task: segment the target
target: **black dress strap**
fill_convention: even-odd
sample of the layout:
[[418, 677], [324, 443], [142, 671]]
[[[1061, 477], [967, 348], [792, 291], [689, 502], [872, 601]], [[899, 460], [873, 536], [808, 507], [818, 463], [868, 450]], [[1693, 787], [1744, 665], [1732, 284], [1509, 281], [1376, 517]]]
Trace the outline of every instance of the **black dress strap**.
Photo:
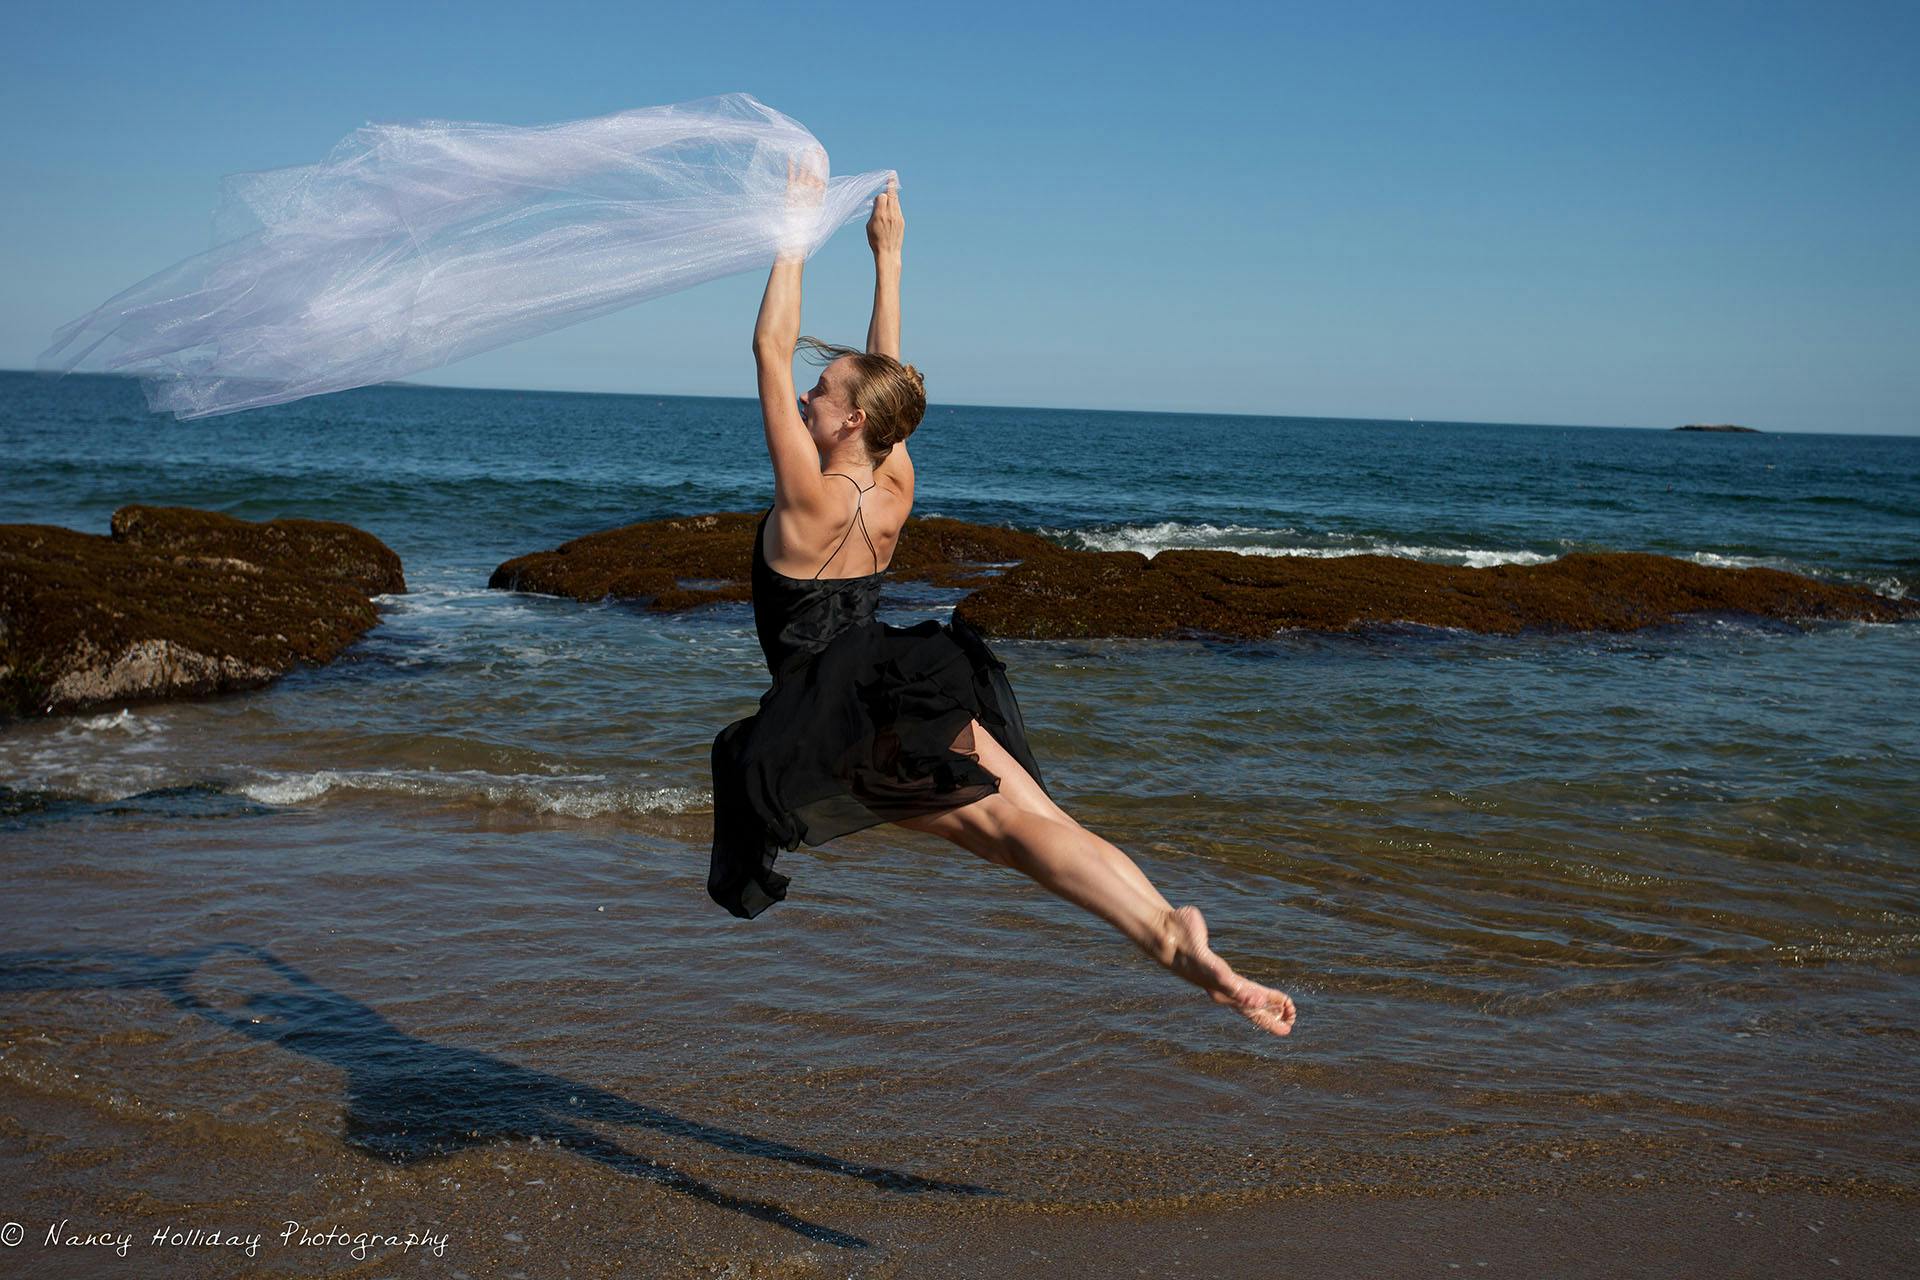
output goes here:
[[856, 513], [840, 543], [813, 576], [816, 580], [850, 537], [854, 527], [857, 523], [869, 547], [877, 573], [878, 569], [877, 549], [873, 545], [864, 524], [862, 504], [865, 491], [877, 485], [877, 481], [863, 489], [854, 478], [844, 473], [827, 472], [823, 475], [838, 475], [855, 484], [858, 495], [856, 502]]

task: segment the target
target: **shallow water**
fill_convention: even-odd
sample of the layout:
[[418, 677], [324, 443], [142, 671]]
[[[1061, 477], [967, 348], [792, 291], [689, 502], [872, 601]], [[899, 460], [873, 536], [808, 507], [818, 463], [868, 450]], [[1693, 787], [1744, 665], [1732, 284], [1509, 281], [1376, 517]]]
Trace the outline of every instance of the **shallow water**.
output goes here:
[[[767, 475], [752, 402], [381, 388], [184, 425], [147, 415], [132, 384], [0, 375], [0, 443], [13, 460], [0, 517], [103, 531], [114, 507], [133, 501], [351, 521], [401, 553], [411, 589], [342, 660], [240, 698], [120, 709], [0, 729], [0, 834], [8, 876], [0, 976], [0, 1089], [210, 1127], [222, 1148], [317, 1150], [340, 1141], [391, 1160], [540, 1135], [580, 1150], [589, 1133], [827, 1219], [884, 1176], [825, 1176], [787, 1150], [954, 1184], [926, 1194], [1033, 1204], [1146, 1203], [1322, 1186], [1474, 1188], [1690, 1180], [1911, 1187], [1920, 996], [1920, 627], [1702, 619], [1627, 635], [1493, 637], [1415, 628], [1231, 642], [1000, 642], [1048, 785], [1069, 811], [1131, 853], [1174, 901], [1201, 904], [1222, 954], [1300, 1002], [1296, 1035], [1272, 1041], [1156, 970], [1103, 925], [1020, 878], [924, 836], [886, 827], [781, 858], [793, 895], [752, 923], [731, 918], [704, 896], [712, 734], [755, 707], [766, 676], [744, 605], [676, 616], [485, 590], [497, 562], [600, 528], [669, 514], [764, 505]], [[1089, 547], [1215, 546], [1288, 555], [1381, 549], [1476, 565], [1611, 547], [1789, 567], [1902, 594], [1920, 579], [1920, 440], [936, 408], [915, 440], [920, 513], [1010, 523]], [[881, 605], [894, 621], [945, 615], [957, 596], [903, 583]], [[1063, 444], [1011, 473], [988, 460], [1037, 428]]]

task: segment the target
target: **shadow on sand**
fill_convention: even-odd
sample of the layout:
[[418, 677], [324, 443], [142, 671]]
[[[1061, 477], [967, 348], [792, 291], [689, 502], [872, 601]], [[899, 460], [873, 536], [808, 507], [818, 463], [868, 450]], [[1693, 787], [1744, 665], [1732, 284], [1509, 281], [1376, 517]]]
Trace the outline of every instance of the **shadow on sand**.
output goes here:
[[[320, 984], [265, 949], [242, 943], [223, 943], [169, 954], [133, 950], [0, 952], [0, 991], [149, 988], [222, 1028], [327, 1063], [346, 1072], [346, 1142], [359, 1150], [400, 1166], [504, 1140], [550, 1141], [626, 1175], [648, 1179], [716, 1206], [784, 1227], [814, 1241], [854, 1249], [870, 1245], [866, 1239], [803, 1219], [774, 1204], [741, 1198], [627, 1150], [581, 1124], [586, 1120], [640, 1127], [710, 1144], [722, 1150], [857, 1178], [889, 1191], [1000, 1195], [990, 1187], [922, 1178], [892, 1169], [847, 1160], [674, 1115], [559, 1076], [526, 1068], [485, 1053], [419, 1039], [402, 1032], [368, 1006]], [[262, 966], [236, 1000], [243, 1013], [222, 1007], [193, 989], [196, 974], [215, 957], [236, 958]]]

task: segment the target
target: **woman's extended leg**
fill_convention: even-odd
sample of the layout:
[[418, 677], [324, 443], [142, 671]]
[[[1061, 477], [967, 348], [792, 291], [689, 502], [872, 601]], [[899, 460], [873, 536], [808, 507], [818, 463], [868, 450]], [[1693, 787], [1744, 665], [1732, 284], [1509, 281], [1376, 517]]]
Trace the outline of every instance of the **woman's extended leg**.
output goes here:
[[1173, 909], [1134, 862], [1118, 848], [1085, 828], [1059, 806], [992, 734], [976, 719], [965, 728], [952, 745], [957, 750], [977, 755], [983, 766], [1002, 781], [999, 793], [1018, 807], [1081, 830], [1104, 847], [1106, 860], [1118, 874], [1132, 882], [1140, 894], [1165, 912]]
[[1021, 797], [1033, 804], [1032, 792], [1045, 796], [1015, 760], [976, 721], [974, 743], [982, 761], [1002, 782], [1001, 791], [971, 804], [897, 824], [941, 836], [987, 860], [1022, 871], [1051, 892], [1107, 920], [1140, 949], [1170, 971], [1207, 991], [1214, 1001], [1231, 1006], [1267, 1031], [1287, 1035], [1296, 1017], [1293, 1003], [1285, 994], [1239, 976], [1209, 946], [1205, 921], [1195, 906], [1172, 907], [1124, 852], [1077, 824], [1017, 803]]

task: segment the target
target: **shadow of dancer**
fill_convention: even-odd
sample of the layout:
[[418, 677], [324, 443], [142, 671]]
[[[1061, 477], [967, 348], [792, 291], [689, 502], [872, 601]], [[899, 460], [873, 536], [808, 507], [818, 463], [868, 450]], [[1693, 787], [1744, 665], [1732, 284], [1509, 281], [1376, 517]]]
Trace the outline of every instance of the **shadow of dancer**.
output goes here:
[[[868, 1247], [864, 1239], [798, 1217], [777, 1205], [732, 1195], [658, 1161], [636, 1155], [581, 1124], [588, 1120], [647, 1128], [735, 1152], [856, 1178], [893, 1192], [999, 1195], [992, 1187], [922, 1178], [882, 1166], [864, 1164], [674, 1115], [553, 1074], [526, 1068], [482, 1052], [421, 1040], [398, 1029], [370, 1007], [324, 986], [263, 948], [241, 943], [223, 943], [170, 954], [134, 951], [0, 953], [0, 991], [101, 988], [158, 990], [175, 1005], [226, 1029], [338, 1067], [346, 1073], [346, 1142], [393, 1164], [406, 1164], [504, 1140], [541, 1140], [564, 1146], [626, 1175], [644, 1178], [714, 1205], [792, 1230], [814, 1241], [850, 1248]], [[249, 991], [238, 999], [245, 1013], [235, 1013], [194, 992], [193, 979], [209, 958], [228, 954], [256, 962], [286, 984]]]

